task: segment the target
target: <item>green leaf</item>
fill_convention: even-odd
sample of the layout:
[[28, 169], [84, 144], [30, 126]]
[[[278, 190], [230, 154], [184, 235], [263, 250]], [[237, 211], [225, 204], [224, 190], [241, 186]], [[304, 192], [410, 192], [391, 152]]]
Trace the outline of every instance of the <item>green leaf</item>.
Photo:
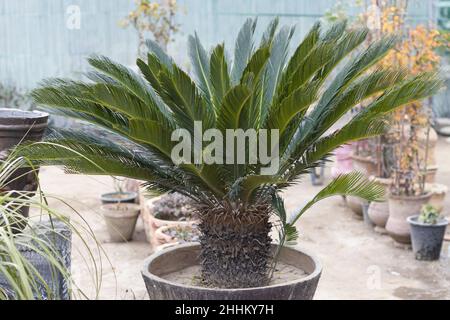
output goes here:
[[205, 96], [208, 101], [212, 101], [214, 95], [211, 82], [210, 81], [210, 60], [205, 50], [201, 44], [196, 33], [195, 36], [189, 36], [188, 43], [188, 52], [197, 84], [201, 91]]
[[224, 97], [229, 90], [231, 86], [231, 82], [229, 76], [227, 63], [224, 50], [224, 45], [222, 44], [216, 47], [213, 51], [211, 56], [210, 69], [210, 73], [211, 77], [210, 81], [212, 85], [213, 91], [213, 101], [216, 111], [220, 109], [221, 104]]
[[233, 64], [231, 76], [232, 82], [233, 84], [237, 84], [240, 80], [242, 76], [244, 70], [252, 54], [253, 50], [253, 38], [256, 26], [257, 20], [247, 19], [240, 31], [235, 45], [234, 59]]

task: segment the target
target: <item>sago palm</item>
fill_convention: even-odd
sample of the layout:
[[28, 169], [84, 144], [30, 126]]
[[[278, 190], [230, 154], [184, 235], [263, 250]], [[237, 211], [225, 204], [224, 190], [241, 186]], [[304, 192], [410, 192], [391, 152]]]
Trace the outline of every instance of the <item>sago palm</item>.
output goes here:
[[[317, 22], [301, 43], [289, 54], [294, 28], [278, 27], [278, 20], [272, 21], [259, 42], [254, 41], [256, 21], [248, 20], [240, 30], [234, 50], [234, 59], [229, 59], [223, 44], [218, 45], [208, 54], [195, 35], [188, 40], [193, 79], [153, 42], [148, 42], [148, 61], [138, 60], [139, 74], [103, 56], [90, 57], [89, 62], [94, 70], [87, 74], [88, 80], [82, 82], [59, 79], [47, 80], [32, 93], [36, 103], [58, 113], [92, 123], [115, 135], [112, 139], [101, 138], [88, 132], [62, 131], [53, 133], [45, 143], [36, 144], [23, 153], [42, 164], [63, 165], [77, 173], [122, 176], [146, 181], [148, 189], [164, 192], [178, 192], [194, 199], [201, 224], [201, 277], [204, 285], [225, 288], [262, 286], [269, 282], [274, 254], [271, 249], [272, 216], [277, 216], [281, 243], [295, 239], [297, 234], [294, 224], [307, 209], [320, 200], [333, 195], [352, 195], [375, 201], [382, 197], [382, 188], [358, 173], [339, 176], [298, 212], [288, 218], [279, 192], [299, 181], [307, 172], [332, 155], [333, 150], [345, 143], [381, 134], [386, 128], [386, 115], [398, 107], [433, 94], [442, 84], [433, 74], [425, 74], [411, 78], [403, 70], [380, 70], [375, 66], [395, 44], [395, 38], [386, 38], [363, 47], [368, 34], [366, 29], [348, 30], [345, 23], [338, 23], [324, 31]], [[202, 121], [202, 133], [213, 127], [224, 133], [228, 129], [279, 130], [279, 168], [270, 175], [262, 174], [262, 162], [231, 163], [224, 161], [229, 151], [225, 147], [214, 155], [224, 160], [213, 163], [174, 163], [170, 154], [179, 141], [172, 141], [173, 130], [182, 128], [195, 135], [195, 121]], [[347, 112], [364, 101], [368, 101], [367, 107], [335, 131], [329, 131]], [[209, 143], [200, 142], [203, 152], [207, 152]], [[246, 144], [241, 152], [250, 151]]]

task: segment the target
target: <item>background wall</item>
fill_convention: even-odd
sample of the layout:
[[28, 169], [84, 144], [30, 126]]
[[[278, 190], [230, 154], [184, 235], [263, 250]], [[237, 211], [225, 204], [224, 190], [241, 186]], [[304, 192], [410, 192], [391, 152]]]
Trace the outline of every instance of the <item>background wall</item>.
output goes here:
[[[19, 88], [31, 88], [40, 80], [47, 77], [60, 76], [74, 77], [86, 70], [85, 57], [93, 53], [105, 54], [122, 63], [132, 65], [136, 57], [137, 40], [133, 29], [123, 30], [118, 25], [118, 21], [125, 16], [133, 7], [133, 0], [0, 0], [0, 82], [12, 82]], [[259, 16], [261, 26], [277, 15], [281, 17], [283, 23], [297, 24], [297, 37], [301, 38], [315, 20], [319, 19], [336, 1], [330, 0], [178, 0], [187, 13], [179, 16], [182, 32], [170, 46], [169, 50], [181, 64], [185, 62], [185, 46], [187, 35], [197, 31], [205, 46], [209, 47], [215, 43], [224, 41], [230, 51], [233, 46], [232, 42], [244, 20], [250, 16]], [[411, 18], [417, 21], [425, 21], [432, 12], [429, 1], [421, 0], [411, 4]], [[80, 29], [71, 27], [72, 8], [80, 8]]]

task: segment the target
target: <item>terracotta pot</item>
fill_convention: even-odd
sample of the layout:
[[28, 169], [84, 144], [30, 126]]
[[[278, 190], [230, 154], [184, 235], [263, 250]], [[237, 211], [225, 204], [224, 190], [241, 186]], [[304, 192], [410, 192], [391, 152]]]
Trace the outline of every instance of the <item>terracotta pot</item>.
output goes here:
[[427, 168], [426, 176], [425, 181], [427, 183], [435, 183], [436, 179], [436, 175], [438, 170], [438, 167], [436, 166], [431, 166]]
[[135, 203], [138, 196], [138, 194], [134, 192], [114, 192], [112, 193], [108, 193], [101, 195], [101, 198], [102, 204], [108, 204], [127, 203]]
[[359, 171], [367, 175], [368, 176], [373, 176], [377, 175], [378, 169], [376, 161], [369, 157], [363, 157], [355, 155], [352, 156], [354, 170]]
[[447, 186], [442, 184], [434, 183], [435, 184], [426, 185], [426, 190], [432, 193], [432, 196], [429, 203], [430, 204], [440, 213], [443, 211], [444, 207], [445, 199], [446, 195], [448, 192], [448, 188]]
[[406, 218], [411, 216], [420, 214], [422, 207], [430, 201], [432, 194], [428, 193], [421, 196], [414, 196], [410, 197], [389, 195], [388, 199], [389, 207], [389, 217], [386, 225], [386, 229], [389, 235], [396, 241], [400, 243], [407, 244], [411, 244], [410, 228]]
[[121, 242], [130, 241], [132, 238], [140, 211], [140, 206], [136, 204], [124, 203], [120, 203], [116, 204], [111, 204], [103, 205], [101, 208], [103, 216], [106, 222], [107, 228], [110, 238], [111, 242]]
[[[370, 219], [377, 227], [381, 228], [385, 228], [389, 215], [389, 206], [387, 201], [385, 202], [371, 202], [368, 211], [368, 215]], [[370, 177], [384, 186], [386, 194], [388, 194], [389, 188], [392, 182], [392, 179], [388, 178]]]
[[[143, 277], [150, 299], [151, 300], [308, 300], [312, 299], [316, 290], [322, 270], [321, 265], [315, 257], [302, 251], [292, 248], [284, 247], [280, 253], [280, 261], [297, 267], [302, 269], [309, 274], [306, 277], [285, 283], [263, 287], [248, 288], [242, 289], [225, 289], [198, 287], [193, 285], [189, 286], [167, 281], [163, 277], [168, 274], [186, 269], [199, 264], [200, 244], [183, 244], [185, 245], [172, 246], [161, 251], [155, 253], [145, 261], [142, 273]], [[276, 249], [275, 244], [272, 248]]]
[[156, 197], [145, 201], [142, 212], [142, 217], [144, 224], [144, 228], [146, 236], [147, 241], [154, 246], [158, 246], [159, 242], [156, 237], [156, 231], [157, 229], [165, 226], [176, 227], [176, 226], [183, 227], [191, 226], [196, 221], [172, 221], [159, 219], [154, 216], [153, 203], [162, 197]]

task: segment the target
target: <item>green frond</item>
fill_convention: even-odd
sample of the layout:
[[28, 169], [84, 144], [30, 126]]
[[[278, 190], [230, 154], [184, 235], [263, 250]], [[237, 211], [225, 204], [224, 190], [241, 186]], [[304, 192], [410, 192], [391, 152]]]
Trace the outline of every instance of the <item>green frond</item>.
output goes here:
[[242, 122], [241, 117], [244, 113], [245, 108], [249, 106], [251, 98], [251, 92], [246, 85], [237, 85], [228, 91], [222, 102], [222, 106], [220, 108], [217, 119], [217, 128], [223, 132], [227, 129], [235, 129], [240, 128], [240, 123]]
[[199, 88], [209, 102], [213, 100], [214, 95], [210, 78], [210, 60], [196, 33], [195, 36], [189, 36], [188, 41], [188, 53], [192, 65], [193, 73], [195, 77], [196, 82]]
[[276, 32], [279, 25], [279, 19], [277, 16], [275, 19], [271, 20], [263, 34], [260, 47], [266, 46], [270, 44], [273, 40]]
[[383, 186], [374, 181], [368, 179], [363, 173], [357, 172], [352, 172], [352, 173], [341, 175], [336, 178], [327, 186], [323, 189], [310, 201], [297, 213], [292, 216], [289, 220], [289, 225], [294, 225], [297, 220], [310, 208], [319, 201], [334, 196], [340, 195], [360, 197], [368, 201], [380, 201], [384, 198], [385, 188]]
[[229, 76], [228, 66], [225, 55], [224, 44], [219, 45], [213, 50], [210, 61], [210, 82], [212, 86], [213, 92], [213, 103], [215, 107], [216, 111], [220, 109], [221, 104], [224, 97], [229, 90], [231, 86], [231, 82]]
[[231, 75], [232, 83], [235, 84], [239, 83], [243, 73], [252, 54], [254, 42], [253, 37], [255, 32], [257, 20], [247, 19], [240, 31], [237, 38], [235, 46], [233, 65]]
[[157, 57], [160, 62], [169, 70], [171, 71], [171, 69], [174, 63], [173, 59], [165, 53], [165, 51], [154, 41], [150, 39], [146, 40], [146, 45], [150, 53]]

